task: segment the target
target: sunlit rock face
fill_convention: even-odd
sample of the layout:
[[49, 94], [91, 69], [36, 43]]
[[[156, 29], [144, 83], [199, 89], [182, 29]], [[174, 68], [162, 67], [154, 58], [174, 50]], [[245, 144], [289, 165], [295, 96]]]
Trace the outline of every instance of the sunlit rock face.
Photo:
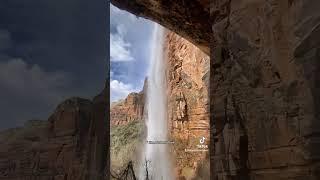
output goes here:
[[219, 180], [236, 178], [245, 179], [319, 179], [319, 124], [319, 76], [319, 38], [320, 2], [316, 0], [301, 1], [297, 0], [286, 1], [282, 0], [266, 1], [259, 0], [249, 1], [231, 1], [224, 0], [211, 3], [211, 23], [213, 31], [211, 54], [211, 75], [210, 79], [211, 109], [212, 141], [211, 161], [212, 177]]
[[106, 101], [102, 98], [103, 92], [92, 101], [80, 98], [71, 98], [61, 103], [47, 121], [37, 120], [28, 121], [23, 127], [6, 130], [0, 133], [0, 179], [16, 180], [25, 179], [65, 179], [69, 180], [78, 179], [101, 179], [105, 176], [103, 171], [106, 166], [107, 160], [107, 149], [106, 136], [103, 136], [106, 129], [99, 128], [101, 123], [104, 124], [105, 113]]
[[[169, 127], [171, 136], [176, 143], [173, 146], [175, 151], [176, 167], [177, 174], [182, 178], [186, 178], [189, 179], [196, 176], [196, 172], [200, 166], [201, 162], [204, 162], [209, 153], [201, 152], [186, 153], [184, 149], [197, 149], [197, 145], [201, 136], [209, 139], [209, 120], [208, 91], [207, 93], [209, 70], [209, 57], [198, 48], [180, 36], [173, 32], [167, 32], [166, 37], [166, 42], [165, 47], [167, 55], [167, 64], [166, 75], [167, 79], [168, 109], [168, 113]], [[207, 177], [209, 174], [209, 169], [206, 169], [207, 173]]]
[[146, 92], [147, 80], [145, 80], [144, 85], [144, 87], [142, 91], [138, 93], [133, 92], [128, 95], [124, 100], [120, 100], [117, 102], [112, 103], [110, 109], [111, 109], [110, 113], [110, 117], [111, 123], [110, 121], [111, 126], [118, 125], [124, 125], [136, 120], [140, 121], [144, 120], [145, 110], [145, 104]]

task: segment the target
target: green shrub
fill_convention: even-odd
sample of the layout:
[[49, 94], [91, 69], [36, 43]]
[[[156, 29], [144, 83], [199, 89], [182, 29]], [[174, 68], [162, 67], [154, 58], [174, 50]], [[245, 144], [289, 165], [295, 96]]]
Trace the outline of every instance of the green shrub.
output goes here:
[[139, 152], [139, 148], [143, 148], [143, 141], [145, 138], [145, 128], [144, 121], [139, 120], [141, 121], [132, 121], [125, 125], [121, 125], [112, 127], [110, 136], [111, 140], [111, 166], [113, 170], [115, 170], [123, 168], [130, 161], [136, 162], [139, 155], [138, 152]]

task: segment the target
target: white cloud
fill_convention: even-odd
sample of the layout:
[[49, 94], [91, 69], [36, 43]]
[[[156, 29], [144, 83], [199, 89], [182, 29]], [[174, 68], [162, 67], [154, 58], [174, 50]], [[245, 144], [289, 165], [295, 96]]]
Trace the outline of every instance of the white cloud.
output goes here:
[[120, 34], [125, 32], [122, 29], [120, 33], [119, 32], [115, 34], [110, 34], [110, 55], [111, 61], [116, 62], [120, 62], [133, 61], [134, 59], [131, 54], [131, 53], [130, 49], [131, 45], [129, 42], [125, 42], [125, 41], [122, 34]]
[[110, 26], [115, 28], [116, 32], [114, 32], [110, 33], [110, 58], [112, 62], [126, 62], [135, 60], [134, 56], [132, 54], [132, 49], [136, 47], [132, 47], [132, 39], [130, 40], [128, 39], [131, 35], [126, 34], [129, 33], [133, 30], [129, 28], [131, 28], [136, 26], [138, 22], [136, 17], [130, 13], [127, 12], [119, 9], [111, 4], [110, 18], [111, 16], [110, 22]]
[[119, 100], [122, 99], [126, 98], [127, 95], [132, 92], [136, 92], [137, 90], [133, 88], [134, 87], [130, 84], [126, 84], [120, 81], [116, 80], [111, 80], [110, 83], [110, 92], [111, 102], [114, 102]]
[[127, 32], [127, 30], [125, 26], [126, 25], [120, 24], [118, 24], [116, 28], [119, 35], [123, 37]]
[[[138, 17], [126, 11], [120, 9], [114, 6], [110, 3], [110, 15], [111, 15], [110, 17], [121, 17], [121, 16], [126, 18], [126, 20], [130, 20], [132, 22], [136, 21], [138, 18]], [[118, 18], [114, 18], [116, 19]], [[113, 20], [112, 18], [111, 20]]]
[[149, 60], [149, 53], [148, 49], [151, 37], [152, 31], [152, 22], [143, 18], [138, 18], [134, 15], [125, 11], [119, 9], [111, 4], [110, 15], [110, 58], [112, 62], [123, 62], [121, 63], [111, 63], [111, 71], [110, 75], [112, 80], [110, 83], [111, 91], [111, 102], [116, 101], [127, 96], [131, 92], [138, 92], [142, 89], [143, 83], [139, 81], [144, 78], [146, 70]]

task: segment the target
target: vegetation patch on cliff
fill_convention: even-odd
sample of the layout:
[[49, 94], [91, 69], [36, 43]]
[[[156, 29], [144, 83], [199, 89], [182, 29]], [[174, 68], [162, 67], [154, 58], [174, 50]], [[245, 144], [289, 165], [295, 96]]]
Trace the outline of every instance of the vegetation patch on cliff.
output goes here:
[[138, 153], [140, 148], [143, 148], [143, 141], [145, 134], [145, 126], [144, 121], [140, 121], [136, 120], [134, 121], [128, 122], [130, 123], [124, 125], [112, 126], [111, 129], [110, 139], [111, 139], [111, 167], [113, 171], [117, 171], [121, 169], [125, 166], [131, 161], [133, 161], [135, 165], [136, 163], [140, 159], [138, 158], [139, 154]]

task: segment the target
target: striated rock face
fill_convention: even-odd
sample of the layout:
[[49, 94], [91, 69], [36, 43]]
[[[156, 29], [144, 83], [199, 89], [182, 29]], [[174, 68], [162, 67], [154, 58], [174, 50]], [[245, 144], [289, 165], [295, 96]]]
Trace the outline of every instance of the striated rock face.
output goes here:
[[141, 120], [143, 116], [144, 104], [141, 97], [142, 97], [140, 93], [130, 93], [125, 100], [122, 100], [111, 105], [111, 109], [110, 113], [111, 119], [111, 126], [116, 125], [123, 125], [135, 120]]
[[162, 25], [194, 43], [201, 49], [208, 54], [210, 50], [209, 48], [211, 29], [209, 22], [209, 0], [173, 0], [175, 1], [162, 0], [111, 0], [111, 3], [119, 8], [130, 12], [140, 17], [150, 19]]
[[16, 180], [25, 179], [48, 179], [61, 180], [88, 179], [102, 179], [104, 175], [104, 169], [106, 165], [107, 154], [106, 139], [104, 135], [106, 129], [99, 128], [99, 124], [104, 122], [106, 107], [105, 100], [101, 100], [98, 95], [93, 101], [79, 98], [72, 98], [65, 101], [59, 105], [47, 121], [39, 121], [35, 120], [27, 122], [24, 126], [20, 128], [10, 129], [0, 133], [0, 179]]
[[[209, 118], [208, 93], [207, 91], [209, 71], [209, 57], [199, 49], [183, 38], [172, 32], [168, 32], [166, 36], [167, 70], [166, 68], [168, 103], [168, 118], [170, 125], [170, 131], [172, 137], [176, 143], [174, 146], [178, 176], [189, 179], [194, 176], [196, 171], [199, 166], [199, 162], [203, 161], [209, 153], [194, 152], [186, 153], [184, 149], [197, 149], [200, 137], [204, 137], [209, 141]], [[186, 171], [190, 171], [192, 173], [186, 173]]]
[[142, 91], [138, 93], [134, 92], [129, 94], [124, 100], [120, 100], [119, 102], [115, 102], [111, 105], [110, 110], [110, 114], [111, 126], [118, 125], [123, 125], [127, 124], [132, 121], [139, 120], [143, 120], [144, 114], [145, 103], [146, 93], [147, 87], [146, 89], [147, 83], [147, 78], [144, 83], [144, 86]]
[[259, 0], [249, 1], [226, 1], [213, 1], [211, 5], [211, 15], [213, 35], [211, 54], [211, 88], [211, 123], [213, 132], [211, 158], [212, 176], [216, 179], [255, 179], [259, 180], [276, 179], [320, 179], [319, 159], [320, 155], [319, 116], [319, 82], [320, 18], [320, 2], [316, 0], [309, 0], [305, 1], [295, 0], [288, 1], [284, 0], [264, 1]]
[[[320, 179], [319, 166], [320, 153], [319, 126], [320, 109], [319, 72], [320, 33], [319, 29], [320, 15], [318, 8], [320, 4], [319, 0], [273, 0], [269, 1], [257, 0], [246, 1], [242, 0], [213, 0], [205, 6], [210, 8], [209, 31], [203, 26], [194, 27], [196, 32], [209, 33], [210, 45], [210, 107], [211, 141], [211, 179], [264, 179]], [[114, 0], [113, 4], [128, 10], [140, 16], [149, 18], [167, 27], [175, 26], [172, 30], [182, 35], [189, 33], [187, 29], [182, 28], [179, 23], [174, 24], [167, 16], [180, 20], [192, 12], [197, 10], [181, 3], [177, 6], [184, 11], [177, 11], [179, 15], [170, 11], [161, 14], [161, 6], [152, 6], [145, 8], [145, 1], [134, 1], [130, 4], [125, 0]], [[184, 35], [189, 37], [194, 44], [201, 47], [196, 43], [197, 39], [192, 36]], [[184, 107], [179, 116], [182, 117], [184, 113]], [[171, 0], [169, 4], [176, 4]], [[185, 106], [182, 101], [181, 107]]]

